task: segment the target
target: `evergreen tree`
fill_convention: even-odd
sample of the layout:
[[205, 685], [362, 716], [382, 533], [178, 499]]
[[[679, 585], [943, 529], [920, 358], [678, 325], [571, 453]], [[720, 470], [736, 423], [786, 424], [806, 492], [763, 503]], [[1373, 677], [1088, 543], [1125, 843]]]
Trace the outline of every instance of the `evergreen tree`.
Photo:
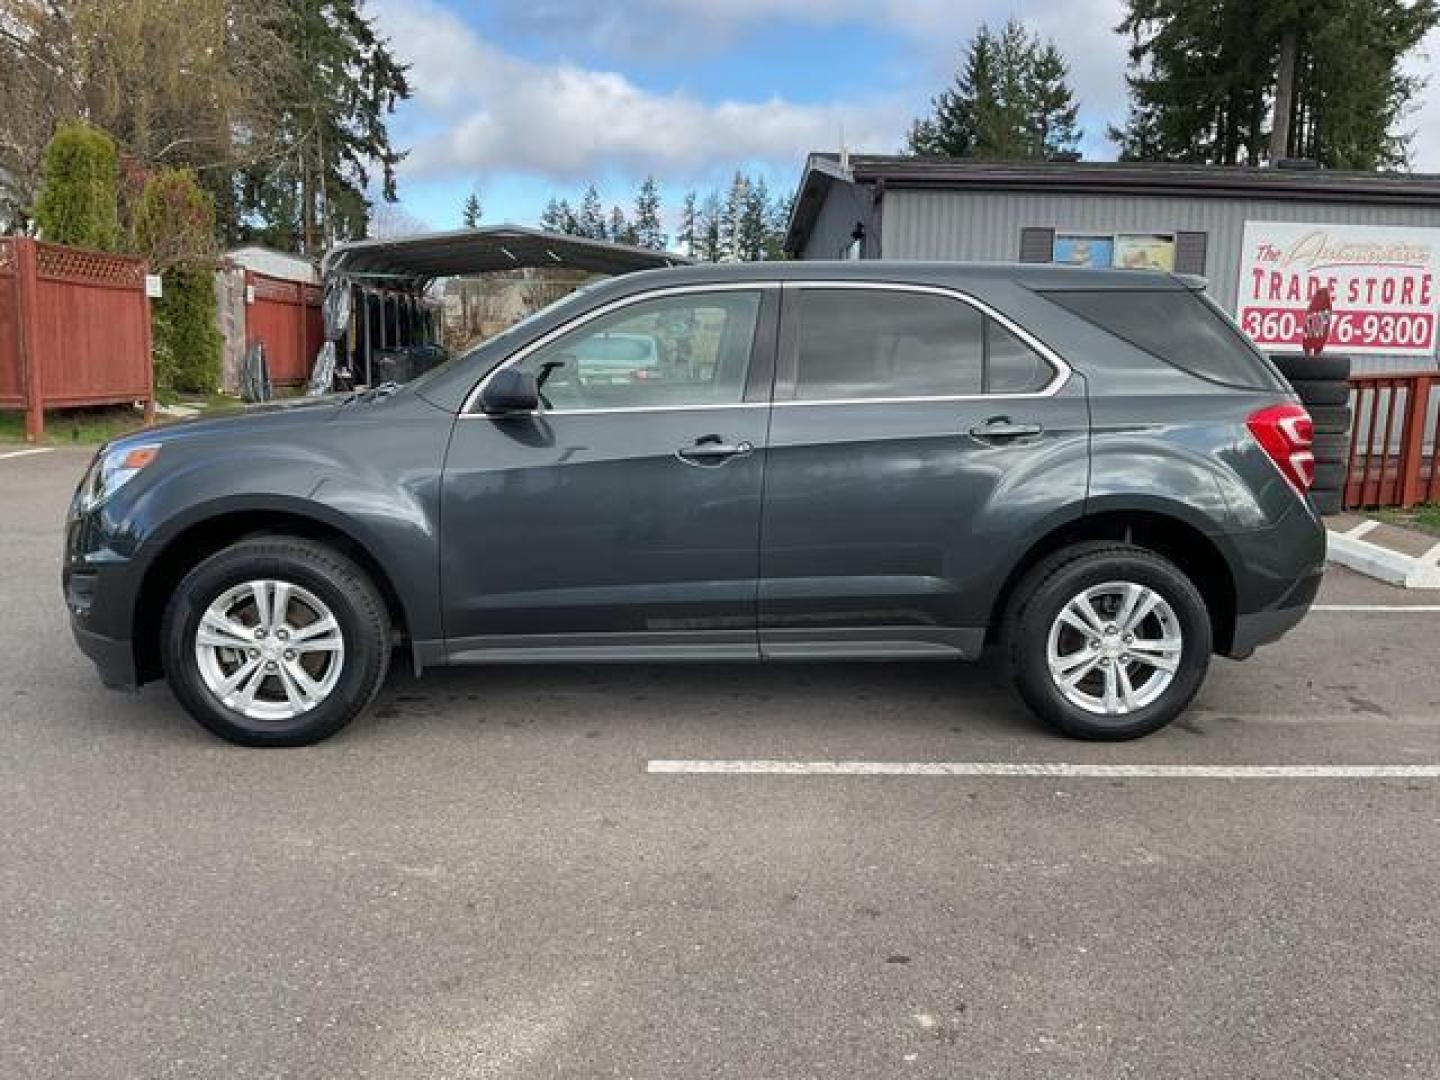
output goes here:
[[477, 194], [472, 191], [467, 197], [462, 212], [462, 221], [463, 227], [473, 229], [480, 226], [482, 215], [482, 206]]
[[613, 242], [634, 246], [638, 245], [638, 235], [634, 225], [628, 221], [621, 207], [614, 205], [611, 210], [607, 234], [607, 238]]
[[699, 215], [696, 192], [692, 190], [687, 192], [682, 207], [679, 230], [676, 237], [677, 244], [686, 257], [696, 258], [699, 226]]
[[548, 202], [540, 217], [540, 227], [549, 232], [572, 235], [578, 233], [578, 221], [575, 213], [567, 200], [552, 197]]
[[784, 243], [793, 211], [795, 196], [793, 190], [788, 196], [774, 201], [769, 208], [766, 224], [764, 246], [764, 259], [771, 261], [787, 258], [784, 248]]
[[742, 247], [745, 241], [744, 232], [744, 219], [746, 207], [750, 199], [750, 180], [746, 174], [737, 171], [726, 194], [719, 223], [719, 259], [725, 261], [736, 261], [745, 259]]
[[704, 199], [696, 218], [695, 257], [703, 261], [720, 262], [725, 253], [722, 243], [722, 223], [723, 211], [719, 194], [713, 191]]
[[1073, 151], [1079, 143], [1078, 108], [1069, 85], [1067, 62], [1052, 42], [1043, 43], [1013, 17], [997, 35], [982, 23], [967, 47], [953, 85], [933, 99], [931, 115], [915, 120], [907, 138], [908, 150], [919, 155], [1004, 159], [1042, 158]]
[[604, 240], [608, 233], [603, 208], [595, 185], [591, 184], [586, 189], [576, 216], [576, 225], [575, 232], [580, 236], [592, 239]]
[[365, 236], [368, 211], [367, 193], [372, 172], [379, 171], [381, 197], [393, 203], [397, 198], [395, 168], [405, 155], [391, 144], [386, 120], [396, 103], [411, 96], [405, 66], [397, 61], [362, 8], [362, 0], [279, 0], [277, 33], [287, 47], [287, 63], [277, 76], [274, 91], [278, 104], [278, 125], [285, 134], [284, 152], [244, 170], [239, 181], [240, 203], [246, 215], [264, 223], [251, 234], [271, 244], [312, 254], [324, 249], [331, 241]]
[[735, 257], [742, 261], [758, 261], [765, 256], [767, 221], [771, 209], [768, 190], [763, 177], [746, 184], [744, 200], [741, 207], [736, 240]]
[[1127, 14], [1119, 29], [1130, 36], [1130, 113], [1125, 126], [1111, 131], [1126, 159], [1232, 164], [1293, 156], [1309, 157], [1331, 167], [1369, 169], [1404, 165], [1409, 141], [1395, 128], [1424, 82], [1401, 71], [1401, 62], [1440, 20], [1437, 0], [1127, 0]]
[[660, 216], [660, 197], [653, 176], [647, 176], [638, 191], [635, 203], [634, 227], [635, 243], [639, 246], [654, 250], [664, 250], [667, 239], [662, 226]]
[[119, 171], [116, 146], [107, 134], [86, 124], [75, 122], [61, 125], [45, 148], [42, 170], [42, 186], [34, 208], [34, 214], [44, 240], [97, 250], [115, 250], [120, 244], [120, 231], [118, 219]]

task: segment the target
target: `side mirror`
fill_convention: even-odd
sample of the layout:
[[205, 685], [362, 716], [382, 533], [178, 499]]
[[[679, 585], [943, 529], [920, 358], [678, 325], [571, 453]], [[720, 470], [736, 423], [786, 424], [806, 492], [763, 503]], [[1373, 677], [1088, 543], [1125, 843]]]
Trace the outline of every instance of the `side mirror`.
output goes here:
[[483, 412], [494, 415], [536, 412], [540, 407], [539, 387], [535, 375], [510, 367], [497, 370], [489, 379], [480, 395], [480, 405]]

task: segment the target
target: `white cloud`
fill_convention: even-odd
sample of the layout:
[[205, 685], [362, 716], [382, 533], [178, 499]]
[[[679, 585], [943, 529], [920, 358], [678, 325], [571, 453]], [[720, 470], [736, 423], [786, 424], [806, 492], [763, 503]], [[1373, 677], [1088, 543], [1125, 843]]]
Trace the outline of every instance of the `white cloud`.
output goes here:
[[[767, 33], [782, 21], [823, 28], [848, 24], [863, 25], [901, 34], [914, 42], [914, 84], [906, 89], [913, 108], [919, 107], [952, 76], [959, 53], [982, 22], [997, 28], [1013, 15], [1061, 47], [1071, 65], [1071, 81], [1095, 141], [1101, 139], [1105, 124], [1122, 120], [1125, 110], [1126, 40], [1114, 31], [1124, 15], [1124, 0], [970, 0], [962, 5], [953, 0], [604, 0], [536, 0], [506, 6], [501, 17], [510, 25], [542, 39], [561, 36], [622, 59], [653, 57], [657, 48], [675, 50], [678, 42], [688, 54], [713, 53], [731, 47], [744, 32]], [[892, 145], [902, 138], [904, 123], [889, 135]]]
[[381, 25], [398, 54], [412, 65], [411, 79], [422, 116], [405, 138], [413, 149], [402, 170], [413, 179], [495, 170], [536, 173], [559, 179], [580, 180], [612, 170], [637, 174], [649, 171], [675, 176], [701, 176], [751, 160], [794, 169], [808, 150], [836, 146], [842, 128], [852, 148], [886, 152], [897, 148], [912, 106], [908, 101], [882, 98], [853, 103], [800, 104], [777, 98], [707, 102], [686, 93], [658, 93], [643, 88], [622, 74], [566, 64], [548, 65], [513, 56], [482, 38], [460, 18], [429, 0], [382, 0], [374, 6]]
[[1410, 113], [1402, 120], [1401, 129], [1413, 135], [1410, 147], [1411, 168], [1423, 172], [1440, 172], [1440, 88], [1436, 79], [1436, 62], [1440, 57], [1440, 28], [1428, 34], [1415, 54], [1408, 58], [1404, 66], [1407, 74], [1421, 76], [1429, 80], [1425, 88], [1420, 91]]

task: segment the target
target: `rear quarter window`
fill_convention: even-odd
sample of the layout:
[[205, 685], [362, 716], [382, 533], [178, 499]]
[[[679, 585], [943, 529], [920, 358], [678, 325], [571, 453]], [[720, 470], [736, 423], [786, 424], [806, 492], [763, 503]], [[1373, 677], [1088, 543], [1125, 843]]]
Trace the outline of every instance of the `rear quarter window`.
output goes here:
[[1267, 361], [1217, 307], [1191, 290], [1110, 290], [1047, 291], [1044, 297], [1103, 330], [1173, 366], [1205, 380], [1237, 388], [1261, 390], [1283, 390], [1287, 389]]

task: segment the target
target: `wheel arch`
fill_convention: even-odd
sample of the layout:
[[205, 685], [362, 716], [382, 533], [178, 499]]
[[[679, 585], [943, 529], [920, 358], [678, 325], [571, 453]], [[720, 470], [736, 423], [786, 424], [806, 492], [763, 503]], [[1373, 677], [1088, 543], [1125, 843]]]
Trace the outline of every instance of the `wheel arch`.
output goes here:
[[1179, 504], [1147, 503], [1138, 505], [1111, 504], [1056, 527], [1030, 546], [1010, 570], [992, 606], [988, 632], [992, 640], [998, 634], [1015, 589], [1034, 566], [1053, 553], [1076, 544], [1092, 541], [1128, 542], [1161, 555], [1177, 565], [1196, 584], [1210, 614], [1215, 652], [1228, 656], [1233, 645], [1237, 606], [1237, 589], [1231, 561], [1221, 546], [1222, 541], [1198, 527], [1191, 512]]
[[142, 683], [164, 676], [159, 633], [168, 597], [190, 569], [212, 554], [243, 539], [265, 535], [292, 536], [325, 544], [347, 556], [369, 575], [383, 596], [397, 643], [413, 644], [413, 617], [382, 560], [375, 553], [376, 546], [353, 523], [309, 504], [267, 503], [233, 505], [196, 513], [157, 542], [154, 554], [146, 564], [134, 604], [132, 635], [137, 682]]

